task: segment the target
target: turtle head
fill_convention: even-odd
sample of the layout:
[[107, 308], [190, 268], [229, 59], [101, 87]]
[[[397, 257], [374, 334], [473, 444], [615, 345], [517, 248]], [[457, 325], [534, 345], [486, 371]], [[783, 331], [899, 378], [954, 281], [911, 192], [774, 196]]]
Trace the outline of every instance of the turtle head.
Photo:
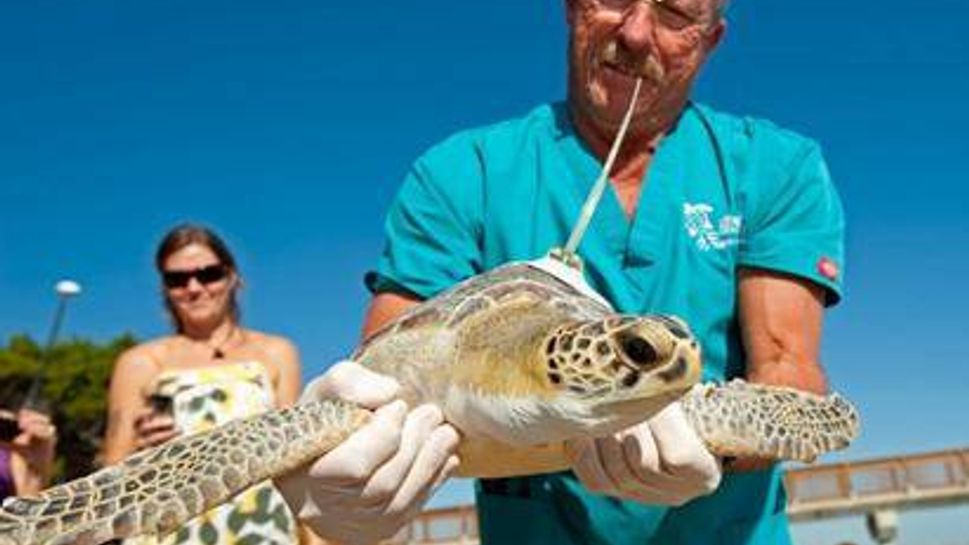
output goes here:
[[555, 329], [546, 337], [540, 358], [548, 387], [557, 393], [550, 402], [559, 408], [563, 418], [575, 418], [569, 425], [586, 426], [584, 432], [592, 435], [616, 431], [647, 419], [678, 398], [700, 380], [702, 368], [700, 346], [684, 322], [676, 318], [660, 315], [643, 316], [613, 316], [597, 320], [566, 324]]
[[552, 331], [545, 340], [542, 361], [549, 387], [576, 401], [615, 410], [616, 406], [629, 404], [638, 414], [644, 414], [642, 408], [649, 406], [653, 399], [681, 395], [700, 379], [701, 362], [699, 345], [684, 322], [674, 317], [654, 315], [650, 316], [614, 316], [598, 320], [567, 324]]
[[701, 377], [701, 359], [699, 345], [683, 321], [665, 316], [624, 316], [612, 315], [601, 319], [561, 321], [541, 328], [516, 341], [517, 350], [488, 350], [490, 358], [478, 360], [481, 365], [463, 365], [463, 373], [475, 373], [472, 387], [456, 388], [449, 400], [449, 418], [462, 427], [512, 444], [535, 444], [613, 432], [647, 419], [691, 388]]

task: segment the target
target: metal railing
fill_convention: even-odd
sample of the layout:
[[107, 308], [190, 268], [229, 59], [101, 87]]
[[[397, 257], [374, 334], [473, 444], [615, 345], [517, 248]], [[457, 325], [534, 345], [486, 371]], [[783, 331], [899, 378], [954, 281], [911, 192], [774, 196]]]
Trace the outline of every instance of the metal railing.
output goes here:
[[789, 498], [788, 513], [792, 521], [810, 520], [867, 513], [878, 510], [891, 509], [896, 510], [949, 505], [969, 501], [969, 448], [913, 455], [890, 457], [856, 462], [800, 468], [786, 472], [785, 482]]
[[425, 511], [399, 535], [391, 542], [396, 544], [445, 545], [478, 545], [478, 523], [476, 511], [474, 505], [464, 505], [456, 507], [430, 510]]
[[[882, 458], [855, 462], [802, 467], [787, 471], [784, 478], [789, 497], [788, 514], [793, 522], [862, 514], [885, 509], [904, 509], [948, 505], [969, 501], [969, 448], [930, 453]], [[477, 517], [473, 504], [454, 507], [425, 511], [390, 543], [397, 544], [430, 545], [478, 545]]]

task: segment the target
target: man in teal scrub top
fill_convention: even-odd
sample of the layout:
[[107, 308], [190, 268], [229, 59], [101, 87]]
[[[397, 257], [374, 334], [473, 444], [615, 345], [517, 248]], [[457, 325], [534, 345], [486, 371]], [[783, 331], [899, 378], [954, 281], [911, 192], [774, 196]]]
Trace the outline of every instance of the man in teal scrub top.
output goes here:
[[[457, 134], [420, 156], [405, 180], [386, 220], [386, 251], [367, 280], [374, 295], [364, 330], [370, 333], [403, 310], [471, 276], [510, 261], [535, 259], [567, 238], [616, 133], [638, 77], [644, 79], [630, 129], [610, 180], [611, 184], [579, 249], [589, 283], [623, 313], [670, 313], [685, 319], [702, 342], [706, 381], [736, 377], [823, 393], [828, 387], [818, 357], [823, 308], [839, 300], [843, 249], [843, 221], [840, 203], [816, 143], [764, 121], [730, 116], [688, 100], [694, 78], [724, 34], [723, 0], [565, 0], [570, 33], [568, 102], [542, 105], [518, 119]], [[615, 544], [790, 544], [783, 488], [775, 465], [755, 460], [729, 460], [721, 466], [705, 451], [675, 405], [650, 420], [615, 436], [570, 444], [573, 471], [527, 478], [484, 480], [476, 484], [481, 534], [484, 545]]]

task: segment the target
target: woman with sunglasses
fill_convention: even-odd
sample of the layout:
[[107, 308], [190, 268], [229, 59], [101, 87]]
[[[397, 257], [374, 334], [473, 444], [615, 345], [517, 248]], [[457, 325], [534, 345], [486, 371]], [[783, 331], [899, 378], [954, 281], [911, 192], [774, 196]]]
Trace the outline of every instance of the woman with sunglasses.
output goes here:
[[[109, 413], [103, 460], [113, 464], [139, 450], [159, 445], [183, 433], [199, 432], [232, 419], [295, 403], [300, 389], [300, 363], [294, 344], [283, 338], [244, 328], [239, 321], [237, 294], [242, 283], [235, 260], [225, 243], [213, 232], [200, 226], [184, 225], [171, 230], [162, 240], [156, 254], [156, 267], [160, 274], [164, 303], [174, 327], [173, 334], [138, 345], [124, 353], [116, 363], [109, 391]], [[269, 483], [257, 485], [230, 503], [210, 511], [159, 542], [168, 545], [187, 543], [229, 544], [242, 543], [298, 543], [297, 527], [282, 498]], [[159, 543], [152, 539], [126, 540], [126, 543]]]

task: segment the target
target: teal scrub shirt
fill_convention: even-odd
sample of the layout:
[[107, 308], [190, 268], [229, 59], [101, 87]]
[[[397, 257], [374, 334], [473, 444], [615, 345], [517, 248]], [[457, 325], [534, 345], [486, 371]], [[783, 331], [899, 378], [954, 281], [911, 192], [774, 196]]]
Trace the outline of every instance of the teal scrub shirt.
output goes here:
[[[843, 213], [818, 146], [812, 141], [764, 121], [731, 116], [691, 103], [660, 145], [649, 168], [634, 218], [626, 217], [614, 192], [607, 191], [579, 248], [589, 283], [623, 313], [670, 313], [686, 319], [703, 346], [705, 380], [720, 380], [744, 375], [744, 356], [736, 312], [738, 267], [767, 269], [807, 279], [826, 288], [829, 305], [840, 299], [843, 264]], [[600, 163], [573, 130], [565, 104], [543, 105], [520, 119], [457, 134], [426, 152], [413, 166], [390, 209], [386, 223], [387, 244], [376, 269], [367, 276], [367, 285], [374, 293], [389, 291], [429, 298], [464, 279], [510, 261], [534, 259], [566, 241], [589, 189], [600, 172]], [[677, 508], [645, 505], [591, 494], [568, 472], [523, 478], [479, 481], [476, 486], [483, 544], [691, 544], [790, 543], [780, 471], [776, 468], [760, 472], [726, 474], [717, 492]]]

